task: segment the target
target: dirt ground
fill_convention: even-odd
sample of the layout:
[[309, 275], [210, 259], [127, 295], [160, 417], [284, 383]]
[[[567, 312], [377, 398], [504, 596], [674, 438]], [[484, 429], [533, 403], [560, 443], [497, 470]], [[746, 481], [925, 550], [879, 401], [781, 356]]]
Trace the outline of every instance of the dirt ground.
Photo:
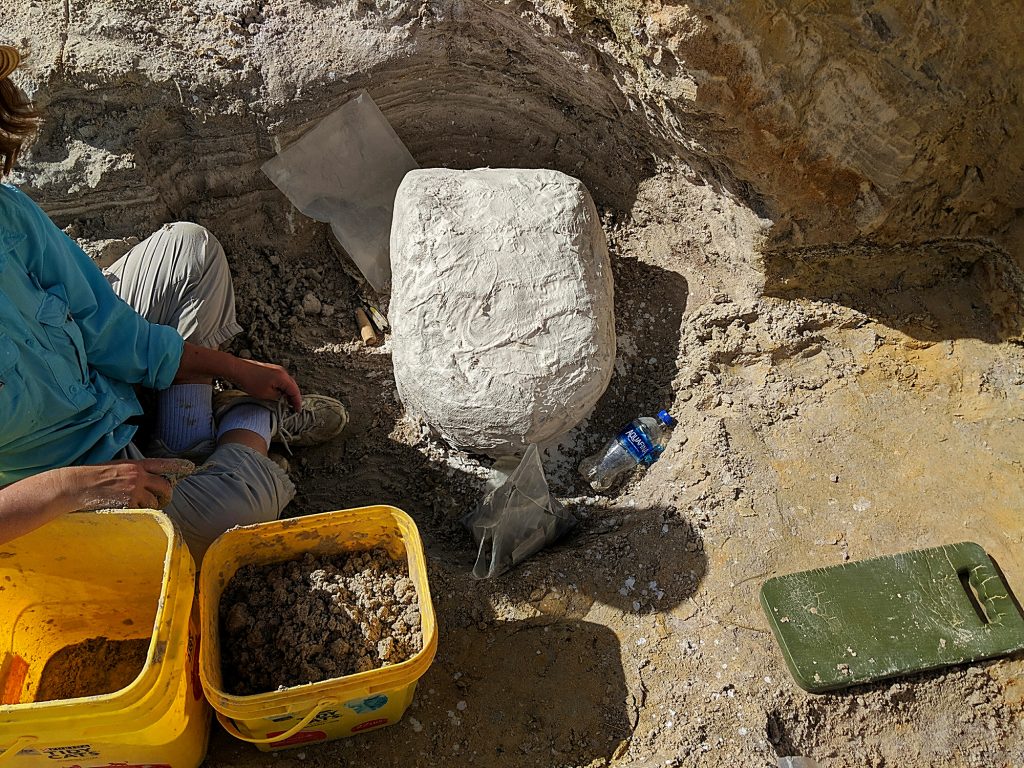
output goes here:
[[[704, 165], [643, 122], [655, 110], [601, 42], [584, 44], [531, 4], [254, 1], [259, 17], [243, 27], [222, 14], [241, 14], [243, 4], [203, 0], [141, 15], [133, 0], [22, 1], [0, 8], [0, 25], [30, 30], [34, 59], [27, 83], [49, 112], [48, 126], [17, 180], [101, 262], [167, 221], [186, 218], [207, 225], [223, 242], [235, 276], [242, 333], [234, 350], [290, 366], [304, 390], [341, 397], [352, 413], [346, 436], [333, 445], [295, 452], [289, 470], [299, 489], [291, 516], [386, 502], [415, 518], [424, 540], [439, 628], [439, 653], [401, 724], [343, 741], [268, 756], [215, 729], [206, 768], [373, 766], [775, 766], [777, 755], [813, 756], [824, 768], [918, 766], [997, 768], [1024, 765], [1024, 655], [821, 695], [806, 694], [792, 682], [757, 601], [760, 584], [773, 575], [946, 543], [976, 540], [998, 563], [1019, 596], [1024, 588], [1024, 471], [1024, 354], [1005, 275], [1013, 270], [1004, 252], [981, 240], [951, 239], [781, 248], [766, 236], [776, 222], [754, 188], [729, 177], [727, 157]], [[448, 450], [405, 419], [395, 389], [388, 347], [365, 348], [352, 315], [364, 292], [322, 226], [298, 215], [258, 171], [259, 164], [362, 86], [369, 90], [421, 165], [553, 167], [584, 179], [599, 206], [612, 251], [619, 352], [612, 383], [589, 420], [544, 453], [551, 488], [582, 522], [563, 542], [496, 580], [473, 580], [474, 543], [458, 521], [482, 496], [490, 462]], [[577, 463], [632, 418], [663, 408], [679, 420], [663, 459], [608, 497], [594, 496], [574, 472]], [[711, 118], [690, 115], [677, 131], [727, 130]], [[302, 306], [309, 292], [330, 310], [308, 315]], [[683, 70], [661, 90], [686, 89]]]
[[[973, 246], [938, 246], [906, 255], [929, 264], [919, 280], [862, 283], [858, 268], [843, 272], [844, 251], [758, 255], [755, 246], [765, 221], [710, 189], [659, 176], [644, 187], [630, 213], [610, 212], [605, 221], [613, 251], [620, 352], [612, 385], [590, 420], [546, 454], [550, 480], [583, 523], [564, 543], [495, 581], [472, 580], [473, 544], [458, 520], [481, 496], [487, 462], [448, 451], [402, 418], [386, 350], [362, 348], [355, 332], [328, 246], [316, 277], [298, 278], [281, 309], [313, 290], [336, 307], [335, 316], [302, 320], [280, 335], [258, 332], [239, 342], [263, 356], [288, 358], [306, 389], [338, 395], [352, 408], [353, 422], [343, 443], [301, 453], [291, 468], [300, 490], [292, 514], [387, 501], [411, 512], [425, 534], [441, 637], [437, 662], [422, 682], [409, 721], [361, 738], [266, 758], [217, 734], [208, 765], [332, 765], [354, 759], [365, 765], [665, 765], [774, 765], [775, 755], [807, 754], [826, 766], [1010, 766], [1024, 763], [1022, 659], [1017, 657], [819, 696], [803, 693], [788, 675], [758, 603], [758, 588], [771, 575], [963, 540], [977, 541], [999, 562], [1012, 586], [1024, 583], [1021, 525], [1024, 356], [1019, 347], [999, 340], [980, 280], [992, 252]], [[663, 460], [608, 498], [589, 495], [573, 468], [626, 420], [668, 407], [680, 419]], [[245, 324], [256, 324], [245, 297], [282, 272], [266, 262], [239, 283]], [[770, 258], [790, 271], [771, 286], [764, 270]]]

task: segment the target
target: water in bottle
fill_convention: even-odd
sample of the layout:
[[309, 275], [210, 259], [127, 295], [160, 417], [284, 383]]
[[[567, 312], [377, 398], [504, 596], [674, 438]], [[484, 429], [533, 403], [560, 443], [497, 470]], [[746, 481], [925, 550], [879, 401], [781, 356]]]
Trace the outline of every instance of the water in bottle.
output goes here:
[[633, 421], [614, 439], [610, 441], [597, 453], [587, 458], [581, 463], [579, 471], [596, 491], [607, 491], [618, 478], [639, 464], [651, 465], [659, 458], [667, 443], [669, 429], [676, 425], [676, 420], [665, 410], [658, 413], [657, 418], [641, 417]]

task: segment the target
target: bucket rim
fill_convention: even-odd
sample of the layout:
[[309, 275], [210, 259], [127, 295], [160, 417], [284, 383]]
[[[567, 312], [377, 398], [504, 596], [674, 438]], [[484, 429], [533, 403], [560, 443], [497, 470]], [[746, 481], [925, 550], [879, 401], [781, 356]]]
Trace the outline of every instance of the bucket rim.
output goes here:
[[343, 517], [363, 516], [374, 513], [387, 513], [401, 520], [410, 526], [418, 543], [422, 546], [417, 525], [412, 517], [402, 509], [386, 504], [372, 504], [359, 507], [323, 511], [311, 514], [273, 520], [232, 527], [218, 536], [207, 550], [206, 555], [223, 546], [222, 540], [250, 535], [256, 532], [268, 532], [287, 531], [293, 528], [311, 528], [322, 522], [340, 522]]

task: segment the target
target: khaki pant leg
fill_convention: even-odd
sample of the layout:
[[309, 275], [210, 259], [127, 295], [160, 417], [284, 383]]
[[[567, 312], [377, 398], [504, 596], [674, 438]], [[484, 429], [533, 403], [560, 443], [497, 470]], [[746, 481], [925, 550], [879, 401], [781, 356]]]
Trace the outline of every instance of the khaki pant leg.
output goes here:
[[230, 272], [222, 246], [208, 230], [194, 223], [179, 222], [166, 225], [142, 242], [105, 270], [106, 276], [117, 294], [150, 322], [175, 327], [186, 341], [202, 346], [216, 348], [242, 330], [236, 321], [234, 292]]
[[249, 448], [238, 444], [226, 444], [218, 447], [198, 471], [177, 484], [165, 512], [179, 527], [197, 564], [201, 563], [207, 548], [223, 532], [233, 527], [276, 520], [295, 494], [295, 489], [286, 472], [272, 461]]

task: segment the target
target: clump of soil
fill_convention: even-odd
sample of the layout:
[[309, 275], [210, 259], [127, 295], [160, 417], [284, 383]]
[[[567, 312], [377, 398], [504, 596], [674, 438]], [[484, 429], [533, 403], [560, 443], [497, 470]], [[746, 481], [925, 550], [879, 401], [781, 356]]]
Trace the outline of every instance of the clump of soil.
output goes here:
[[325, 556], [306, 555], [298, 560], [262, 566], [246, 565], [238, 570], [223, 593], [220, 602], [223, 677], [226, 691], [238, 695], [249, 695], [344, 676], [406, 661], [422, 649], [422, 631], [417, 593], [405, 562], [394, 561], [383, 548], [365, 552]]
[[150, 642], [149, 638], [126, 640], [111, 640], [105, 637], [96, 637], [62, 648], [48, 660], [43, 670], [35, 700], [39, 702], [98, 695], [115, 692], [129, 685], [140, 673], [144, 667]]

